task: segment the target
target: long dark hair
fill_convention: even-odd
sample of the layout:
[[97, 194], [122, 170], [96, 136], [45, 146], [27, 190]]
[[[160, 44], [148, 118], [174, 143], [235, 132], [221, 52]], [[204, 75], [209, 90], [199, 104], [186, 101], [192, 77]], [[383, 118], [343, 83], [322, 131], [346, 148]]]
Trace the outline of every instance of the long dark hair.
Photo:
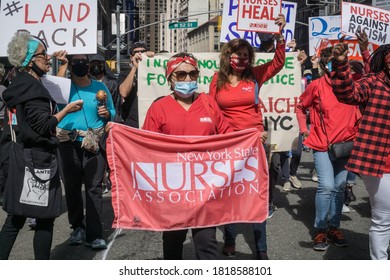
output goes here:
[[321, 69], [324, 73], [329, 76], [330, 75], [330, 71], [326, 68], [327, 64], [331, 61], [333, 47], [329, 47], [322, 49], [320, 53], [320, 60], [319, 65]]
[[378, 73], [385, 69], [386, 64], [385, 63], [385, 58], [390, 51], [390, 44], [386, 44], [381, 46], [372, 53], [370, 57], [370, 64], [371, 72], [376, 73]]
[[249, 53], [249, 60], [250, 64], [248, 68], [244, 70], [241, 76], [241, 79], [246, 80], [252, 80], [253, 78], [251, 69], [254, 63], [255, 54], [252, 46], [246, 40], [239, 38], [231, 40], [222, 47], [220, 57], [220, 69], [218, 73], [217, 87], [217, 91], [223, 89], [229, 82], [229, 75], [233, 73], [233, 70], [230, 65], [230, 57], [232, 53], [236, 53], [239, 49], [243, 48], [247, 48]]

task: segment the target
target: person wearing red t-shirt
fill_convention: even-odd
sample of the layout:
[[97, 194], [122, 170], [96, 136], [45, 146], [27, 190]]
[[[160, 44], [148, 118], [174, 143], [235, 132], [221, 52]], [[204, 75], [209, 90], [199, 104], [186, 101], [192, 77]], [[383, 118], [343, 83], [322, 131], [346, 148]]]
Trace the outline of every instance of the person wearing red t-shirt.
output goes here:
[[[204, 136], [216, 134], [221, 134], [233, 131], [229, 124], [224, 117], [216, 102], [209, 96], [204, 93], [197, 93], [197, 80], [199, 76], [197, 61], [192, 54], [186, 53], [178, 53], [169, 59], [167, 64], [166, 77], [171, 87], [172, 93], [154, 102], [149, 109], [144, 122], [143, 129], [165, 134], [176, 135]], [[216, 227], [202, 228], [192, 229], [193, 240], [197, 259], [208, 260], [213, 260], [218, 259], [218, 255], [216, 235]], [[163, 251], [164, 259], [168, 259], [175, 260], [182, 259], [183, 244], [186, 238], [187, 230], [163, 231]]]
[[[235, 131], [251, 128], [257, 128], [261, 133], [264, 142], [268, 134], [264, 130], [262, 113], [258, 105], [258, 101], [256, 89], [256, 82], [259, 89], [265, 82], [277, 74], [283, 68], [285, 59], [285, 43], [283, 37], [279, 34], [271, 36], [276, 38], [277, 43], [274, 58], [267, 63], [257, 66], [253, 66], [255, 55], [253, 47], [245, 40], [239, 38], [231, 40], [222, 47], [220, 58], [220, 71], [214, 75], [210, 85], [209, 94], [214, 97], [226, 118], [232, 126]], [[266, 221], [253, 225], [257, 255], [257, 259], [268, 259], [266, 237]], [[235, 224], [225, 225], [225, 243], [222, 253], [231, 257], [235, 256]], [[279, 14], [274, 23], [280, 26], [280, 32], [284, 27], [286, 22], [283, 14]]]
[[390, 124], [389, 112], [390, 108], [390, 44], [383, 45], [373, 52], [370, 59], [370, 73], [365, 74], [359, 81], [353, 81], [348, 64], [348, 45], [341, 41], [333, 47], [334, 60], [332, 66], [334, 70], [331, 75], [331, 81], [334, 93], [339, 101], [348, 104], [355, 104], [363, 107], [363, 114], [351, 155], [347, 165], [347, 169], [360, 175], [365, 185], [369, 195], [371, 210], [371, 224], [369, 232], [370, 255], [372, 259], [387, 260], [390, 237], [390, 148], [389, 144]]
[[[333, 93], [330, 81], [330, 75], [332, 56], [332, 47], [322, 49], [320, 56], [320, 78], [313, 81], [301, 95], [296, 110], [300, 131], [303, 135], [305, 145], [309, 147], [313, 150], [314, 163], [318, 176], [318, 186], [315, 199], [315, 206], [316, 210], [315, 217], [314, 226], [317, 230], [313, 245], [313, 249], [317, 251], [324, 251], [329, 247], [328, 240], [332, 241], [336, 246], [343, 247], [349, 246], [344, 236], [343, 232], [339, 230], [347, 175], [347, 171], [344, 165], [348, 162], [348, 157], [335, 159], [328, 151], [329, 144], [347, 141], [354, 140], [357, 130], [357, 125], [360, 119], [361, 115], [358, 107], [339, 103]], [[306, 112], [310, 107], [310, 130], [308, 130], [306, 123]]]

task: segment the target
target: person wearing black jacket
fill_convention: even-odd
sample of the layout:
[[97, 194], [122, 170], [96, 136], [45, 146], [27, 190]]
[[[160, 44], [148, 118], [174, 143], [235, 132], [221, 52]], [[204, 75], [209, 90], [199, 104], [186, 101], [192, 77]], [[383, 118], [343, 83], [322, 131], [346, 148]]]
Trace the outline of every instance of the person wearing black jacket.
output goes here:
[[[63, 110], [56, 112], [56, 104], [47, 89], [42, 85], [40, 78], [50, 70], [50, 60], [51, 56], [47, 54], [47, 50], [45, 44], [37, 38], [23, 32], [18, 32], [11, 40], [8, 46], [8, 58], [10, 63], [18, 69], [17, 74], [3, 94], [3, 98], [6, 104], [8, 113], [1, 141], [3, 150], [11, 148], [11, 126], [16, 135], [16, 142], [22, 144], [24, 148], [30, 148], [36, 151], [54, 154], [60, 142], [55, 135], [55, 129], [58, 123], [66, 114], [80, 110], [82, 106], [82, 101], [77, 101], [66, 105]], [[8, 214], [0, 233], [0, 259], [8, 259], [19, 231], [23, 226], [27, 217], [13, 214], [8, 211], [11, 201], [8, 201], [5, 195], [3, 208]], [[42, 219], [37, 217], [37, 221], [33, 244], [35, 259], [49, 259], [53, 235], [53, 230], [55, 217]], [[7, 180], [17, 177], [23, 177], [25, 174], [15, 174], [10, 168]], [[58, 171], [51, 180], [60, 187]], [[6, 184], [6, 192], [12, 192], [12, 184]], [[56, 202], [56, 209], [60, 208], [61, 196], [60, 200]]]

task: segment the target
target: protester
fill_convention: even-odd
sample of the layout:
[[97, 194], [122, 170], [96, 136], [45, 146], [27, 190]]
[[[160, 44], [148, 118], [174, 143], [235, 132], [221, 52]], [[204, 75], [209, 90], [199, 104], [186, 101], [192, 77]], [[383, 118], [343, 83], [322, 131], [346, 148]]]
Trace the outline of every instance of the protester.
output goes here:
[[[222, 47], [220, 58], [220, 71], [214, 75], [210, 85], [209, 94], [214, 97], [226, 118], [236, 132], [248, 128], [258, 128], [262, 133], [262, 138], [264, 142], [267, 134], [264, 131], [262, 113], [256, 101], [257, 100], [256, 83], [259, 88], [268, 80], [277, 74], [283, 67], [285, 59], [285, 43], [283, 38], [280, 34], [272, 35], [276, 39], [277, 43], [276, 51], [273, 59], [265, 64], [253, 67], [255, 55], [253, 48], [246, 40], [238, 38], [230, 41]], [[257, 254], [257, 259], [268, 259], [266, 237], [266, 221], [259, 223], [253, 224]], [[235, 224], [225, 225], [225, 242], [223, 250], [223, 254], [230, 256], [235, 256]], [[279, 14], [275, 22], [282, 30], [285, 25], [285, 15]], [[265, 48], [269, 45], [268, 41], [264, 41], [268, 43], [262, 43], [261, 47]]]
[[[73, 232], [68, 242], [69, 245], [79, 245], [83, 243], [85, 230], [85, 245], [97, 250], [106, 248], [106, 242], [103, 238], [102, 225], [102, 182], [105, 170], [106, 161], [97, 143], [103, 132], [107, 122], [115, 118], [115, 111], [111, 95], [105, 84], [88, 78], [89, 66], [88, 56], [84, 55], [73, 55], [68, 57], [71, 76], [71, 89], [69, 101], [84, 100], [83, 110], [67, 116], [58, 124], [57, 135], [60, 139], [60, 149], [62, 173], [65, 189], [68, 217]], [[85, 187], [86, 204], [85, 223], [82, 190], [83, 182]]]
[[139, 127], [138, 112], [138, 93], [137, 78], [138, 64], [141, 59], [142, 61], [142, 53], [144, 53], [149, 57], [153, 57], [155, 53], [147, 50], [147, 48], [144, 42], [136, 42], [131, 46], [130, 51], [130, 70], [121, 73], [118, 79], [119, 89], [119, 93], [122, 97], [124, 101], [121, 107], [121, 117], [126, 125], [137, 128]]
[[[343, 232], [339, 229], [341, 212], [344, 201], [344, 193], [346, 181], [347, 171], [344, 166], [349, 158], [335, 158], [328, 150], [329, 145], [338, 142], [354, 140], [357, 129], [357, 124], [360, 117], [360, 113], [357, 107], [343, 104], [337, 101], [332, 91], [330, 80], [330, 65], [332, 53], [332, 47], [321, 50], [320, 61], [320, 78], [312, 82], [301, 96], [296, 109], [296, 114], [298, 119], [300, 130], [303, 135], [305, 145], [309, 147], [313, 150], [314, 163], [319, 178], [315, 201], [316, 209], [314, 227], [318, 230], [314, 239], [313, 250], [324, 251], [328, 248], [328, 240], [332, 241], [336, 246], [343, 247], [349, 246], [344, 236]], [[310, 107], [310, 119], [311, 125], [309, 131], [306, 124], [306, 112]]]
[[[196, 60], [191, 53], [178, 53], [169, 59], [165, 75], [172, 91], [170, 94], [154, 102], [148, 110], [143, 127], [143, 129], [170, 135], [209, 135], [225, 133], [232, 131], [229, 124], [225, 119], [220, 109], [213, 99], [204, 93], [197, 93], [197, 80], [199, 75], [199, 71]], [[208, 228], [202, 228], [192, 229], [192, 235], [197, 259], [218, 259], [217, 243], [216, 236], [216, 227], [210, 227]], [[164, 259], [182, 259], [183, 242], [185, 241], [187, 230], [163, 231], [163, 249]], [[201, 121], [203, 119], [210, 119], [207, 122]]]
[[383, 45], [373, 52], [370, 61], [370, 72], [357, 81], [353, 81], [348, 64], [348, 45], [342, 41], [333, 47], [334, 59], [332, 65], [333, 71], [331, 77], [333, 91], [339, 101], [348, 104], [357, 104], [363, 108], [363, 115], [359, 129], [347, 167], [349, 171], [359, 174], [364, 182], [369, 195], [371, 210], [371, 224], [369, 232], [370, 255], [373, 260], [387, 260], [390, 237], [390, 161], [388, 139], [390, 132], [390, 121], [388, 114], [390, 107], [389, 97], [390, 91], [390, 44]]
[[[17, 67], [17, 75], [3, 94], [10, 115], [6, 117], [6, 124], [2, 138], [2, 144], [11, 143], [11, 135], [13, 130], [16, 135], [16, 142], [22, 144], [24, 148], [31, 148], [31, 150], [55, 156], [58, 145], [58, 139], [54, 136], [56, 125], [69, 113], [76, 112], [82, 108], [82, 101], [76, 101], [68, 104], [59, 112], [55, 110], [56, 106], [55, 102], [41, 82], [41, 77], [50, 70], [50, 55], [48, 55], [46, 45], [39, 39], [23, 32], [19, 32], [13, 37], [8, 45], [8, 59], [11, 65]], [[53, 217], [45, 218], [37, 217], [33, 243], [35, 259], [49, 259], [53, 235], [54, 219], [61, 214], [59, 210]], [[9, 211], [7, 217], [0, 233], [0, 259], [8, 259], [10, 253], [20, 230], [28, 217], [15, 215]], [[7, 176], [6, 194], [16, 191], [15, 186], [8, 183], [26, 175], [24, 174], [16, 174], [14, 170], [10, 170]], [[50, 181], [49, 192], [56, 188], [61, 190], [61, 186], [58, 171]], [[61, 211], [61, 194], [57, 199], [42, 209], [43, 213], [52, 205]], [[4, 210], [13, 209], [12, 201], [7, 201], [9, 195], [4, 196]], [[11, 144], [6, 145], [11, 149]]]

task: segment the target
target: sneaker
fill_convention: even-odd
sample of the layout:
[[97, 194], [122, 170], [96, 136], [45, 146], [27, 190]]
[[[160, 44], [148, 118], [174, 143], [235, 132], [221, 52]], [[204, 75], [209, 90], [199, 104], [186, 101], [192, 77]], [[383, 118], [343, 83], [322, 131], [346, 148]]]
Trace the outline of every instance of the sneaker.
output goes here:
[[317, 182], [318, 182], [318, 178], [315, 168], [312, 172], [312, 179], [311, 177], [312, 181]]
[[346, 204], [343, 204], [342, 211], [342, 213], [350, 213], [351, 210], [350, 209]]
[[289, 179], [290, 182], [293, 187], [297, 189], [301, 189], [302, 188], [302, 184], [296, 176], [290, 176]]
[[334, 228], [332, 228], [328, 231], [327, 238], [328, 240], [333, 242], [336, 246], [341, 247], [346, 247], [349, 245], [345, 238], [344, 237], [343, 233], [339, 230]]
[[34, 218], [27, 218], [26, 221], [27, 224], [33, 231], [36, 227], [36, 219]]
[[259, 252], [258, 250], [257, 255], [257, 260], [269, 260], [269, 258], [266, 251], [261, 251]]
[[290, 188], [291, 186], [290, 182], [285, 182], [283, 187], [283, 191], [288, 192], [292, 189]]
[[107, 245], [104, 239], [95, 239], [94, 241], [90, 242], [87, 241], [85, 244], [87, 247], [90, 247], [95, 250], [102, 250], [107, 249]]
[[83, 229], [79, 227], [72, 232], [70, 237], [68, 241], [68, 244], [71, 245], [79, 245], [83, 243], [84, 235], [84, 229]]
[[107, 194], [109, 191], [110, 190], [106, 187], [104, 187], [102, 193], [103, 194]]
[[268, 219], [272, 218], [274, 213], [274, 211], [278, 210], [277, 209], [277, 207], [272, 204], [269, 205]]
[[317, 251], [324, 251], [328, 248], [329, 244], [327, 242], [327, 238], [328, 240], [327, 234], [324, 232], [318, 232], [314, 240], [313, 245], [313, 249]]
[[235, 257], [235, 245], [227, 245], [225, 244], [223, 249], [222, 252], [225, 255], [229, 257]]

